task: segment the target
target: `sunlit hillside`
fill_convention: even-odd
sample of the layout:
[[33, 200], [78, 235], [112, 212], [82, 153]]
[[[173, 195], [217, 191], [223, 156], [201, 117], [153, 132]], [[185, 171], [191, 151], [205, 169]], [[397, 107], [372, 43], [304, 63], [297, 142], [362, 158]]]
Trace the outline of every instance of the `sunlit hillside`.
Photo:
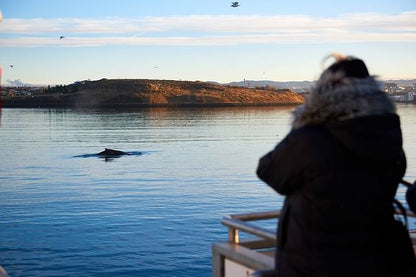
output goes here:
[[96, 81], [84, 81], [64, 86], [51, 87], [40, 93], [28, 95], [11, 95], [3, 98], [3, 106], [8, 107], [58, 107], [91, 108], [131, 107], [152, 106], [214, 106], [253, 105], [279, 105], [298, 104], [303, 102], [304, 98], [289, 89], [279, 89], [268, 87], [249, 88], [236, 86], [229, 86], [197, 81], [150, 80], [144, 79], [103, 79]]

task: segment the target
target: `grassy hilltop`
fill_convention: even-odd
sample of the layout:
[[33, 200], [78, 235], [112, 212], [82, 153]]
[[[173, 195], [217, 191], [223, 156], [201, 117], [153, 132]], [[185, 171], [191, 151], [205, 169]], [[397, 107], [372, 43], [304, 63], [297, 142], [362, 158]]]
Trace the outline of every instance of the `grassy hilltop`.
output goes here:
[[3, 107], [60, 107], [83, 108], [141, 107], [154, 106], [213, 106], [256, 105], [290, 105], [302, 103], [304, 98], [288, 89], [277, 89], [269, 87], [261, 88], [254, 88], [234, 87], [198, 81], [149, 80], [144, 79], [104, 79], [96, 81], [85, 81], [63, 86], [52, 87], [39, 94], [27, 96], [17, 96], [3, 97]]

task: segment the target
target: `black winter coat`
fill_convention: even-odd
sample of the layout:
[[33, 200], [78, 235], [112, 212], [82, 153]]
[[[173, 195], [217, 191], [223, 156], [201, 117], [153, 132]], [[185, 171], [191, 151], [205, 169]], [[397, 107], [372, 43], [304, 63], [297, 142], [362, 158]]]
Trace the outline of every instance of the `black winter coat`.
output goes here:
[[403, 269], [396, 247], [400, 239], [407, 239], [397, 230], [392, 203], [399, 183], [405, 172], [406, 162], [402, 146], [402, 138], [399, 118], [395, 113], [366, 116], [329, 123], [314, 124], [294, 128], [274, 150], [261, 158], [257, 171], [258, 176], [275, 190], [286, 197], [281, 217], [279, 221], [276, 260], [277, 275], [282, 277], [303, 276], [334, 277], [338, 276], [359, 277], [401, 276], [397, 273]]

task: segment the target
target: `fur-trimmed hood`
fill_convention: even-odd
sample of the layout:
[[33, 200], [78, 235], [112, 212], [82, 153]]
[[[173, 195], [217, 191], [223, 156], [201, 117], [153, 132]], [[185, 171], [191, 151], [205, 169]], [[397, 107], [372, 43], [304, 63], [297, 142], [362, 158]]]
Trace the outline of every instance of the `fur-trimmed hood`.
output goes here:
[[322, 74], [312, 91], [303, 104], [294, 111], [293, 128], [298, 128], [307, 125], [311, 125], [341, 121], [358, 117], [373, 115], [390, 114], [396, 112], [394, 104], [389, 98], [381, 89], [381, 85], [374, 77], [370, 76], [363, 78], [348, 77], [344, 72], [340, 71], [333, 72], [329, 70], [325, 70]]

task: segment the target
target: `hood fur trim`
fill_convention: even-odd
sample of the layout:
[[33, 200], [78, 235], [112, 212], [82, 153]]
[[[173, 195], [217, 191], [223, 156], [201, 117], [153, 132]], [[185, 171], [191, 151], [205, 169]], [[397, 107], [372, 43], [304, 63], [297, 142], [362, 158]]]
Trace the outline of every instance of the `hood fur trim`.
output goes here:
[[382, 91], [379, 83], [374, 77], [370, 76], [366, 78], [354, 78], [346, 77], [343, 72], [336, 72], [324, 71], [311, 93], [306, 99], [304, 103], [294, 111], [293, 128], [298, 128], [307, 125], [319, 124], [350, 119], [363, 116], [395, 113], [395, 107], [393, 103], [386, 94]]

